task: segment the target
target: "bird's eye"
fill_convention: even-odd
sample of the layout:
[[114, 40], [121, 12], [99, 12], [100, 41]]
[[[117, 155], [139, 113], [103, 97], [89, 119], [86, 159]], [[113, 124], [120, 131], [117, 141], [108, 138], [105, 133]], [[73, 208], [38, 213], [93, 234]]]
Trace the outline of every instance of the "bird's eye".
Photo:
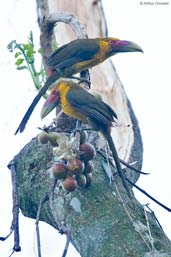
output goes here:
[[111, 40], [109, 40], [109, 44], [112, 45], [113, 45], [113, 41]]

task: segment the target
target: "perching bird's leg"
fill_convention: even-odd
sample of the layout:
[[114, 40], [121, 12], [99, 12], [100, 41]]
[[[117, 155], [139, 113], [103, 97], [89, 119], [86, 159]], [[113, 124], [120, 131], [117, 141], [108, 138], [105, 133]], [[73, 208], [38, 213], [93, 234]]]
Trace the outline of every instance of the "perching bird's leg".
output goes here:
[[75, 79], [79, 81], [78, 84], [85, 83], [88, 85], [88, 89], [90, 89], [91, 85], [91, 81], [90, 80], [83, 77], [80, 77], [72, 76], [69, 78]]

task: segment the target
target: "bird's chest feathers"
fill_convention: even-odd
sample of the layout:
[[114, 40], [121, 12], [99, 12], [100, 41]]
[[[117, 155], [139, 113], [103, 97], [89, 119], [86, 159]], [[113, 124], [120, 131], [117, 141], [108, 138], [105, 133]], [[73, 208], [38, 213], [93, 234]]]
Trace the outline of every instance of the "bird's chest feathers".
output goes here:
[[66, 97], [67, 94], [70, 89], [69, 87], [65, 87], [67, 86], [62, 84], [62, 82], [59, 88], [58, 87], [60, 94], [60, 101], [63, 111], [68, 115], [72, 108], [68, 101]]
[[69, 87], [66, 87], [66, 85], [62, 85], [62, 83], [60, 87], [59, 86], [60, 96], [60, 101], [62, 109], [65, 114], [69, 116], [77, 119], [83, 121], [81, 122], [87, 123], [86, 120], [86, 118], [84, 114], [83, 114], [79, 111], [78, 111], [74, 108], [73, 107], [69, 102], [67, 98], [67, 93], [71, 90], [73, 90]]
[[108, 42], [102, 41], [100, 42], [99, 43], [100, 49], [96, 55], [95, 56], [96, 58], [95, 59], [99, 61], [97, 62], [102, 62], [110, 56], [110, 50]]

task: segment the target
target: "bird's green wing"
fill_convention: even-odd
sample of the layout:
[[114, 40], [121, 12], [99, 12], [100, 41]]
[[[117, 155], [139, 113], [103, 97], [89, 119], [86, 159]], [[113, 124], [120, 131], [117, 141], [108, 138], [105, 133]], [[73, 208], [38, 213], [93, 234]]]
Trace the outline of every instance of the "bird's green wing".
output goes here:
[[99, 44], [93, 39], [78, 39], [80, 40], [75, 40], [59, 48], [51, 55], [49, 57], [47, 61], [47, 64], [54, 69], [62, 69], [71, 65], [73, 65], [79, 62], [80, 62], [92, 59], [94, 56], [99, 50]]
[[106, 125], [107, 126], [113, 122], [117, 119], [117, 116], [113, 109], [105, 103], [100, 99], [98, 99], [94, 96], [85, 90], [78, 86], [77, 86], [68, 92], [66, 97], [68, 101], [72, 106], [74, 108], [78, 111], [83, 113], [85, 115], [90, 119], [95, 121], [102, 125]]

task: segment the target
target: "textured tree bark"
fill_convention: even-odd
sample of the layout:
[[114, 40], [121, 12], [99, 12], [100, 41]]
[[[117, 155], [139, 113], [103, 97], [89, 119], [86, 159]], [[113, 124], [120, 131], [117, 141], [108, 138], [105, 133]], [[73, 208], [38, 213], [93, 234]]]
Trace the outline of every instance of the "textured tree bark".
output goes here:
[[[49, 145], [40, 145], [36, 137], [21, 150], [21, 151], [14, 159], [16, 166], [19, 194], [19, 204], [23, 214], [31, 218], [35, 218], [39, 203], [48, 191], [49, 197], [49, 201], [42, 210], [40, 218], [54, 227], [59, 230], [65, 225], [71, 233], [71, 241], [82, 257], [118, 257], [131, 256], [139, 257], [143, 256], [148, 257], [153, 256], [165, 257], [171, 256], [171, 246], [169, 241], [156, 221], [153, 215], [148, 212], [145, 214], [144, 208], [139, 204], [135, 198], [130, 200], [123, 189], [119, 178], [117, 176], [114, 182], [110, 185], [102, 169], [101, 162], [103, 158], [98, 154], [94, 161], [95, 167], [95, 171], [93, 171], [93, 184], [88, 188], [80, 189], [68, 194], [63, 191], [58, 182], [53, 195], [51, 189], [52, 183], [52, 179], [49, 171], [53, 161], [52, 147]], [[119, 117], [120, 125], [115, 131], [114, 141], [117, 145], [119, 156], [126, 161], [137, 161], [136, 166], [141, 169], [142, 159], [142, 142], [137, 120], [115, 69], [110, 60], [91, 70], [92, 91], [100, 92], [105, 100], [115, 109]], [[53, 0], [43, 1], [37, 0], [39, 20], [50, 13], [58, 11], [67, 11], [77, 15], [86, 28], [89, 37], [101, 37], [105, 36], [107, 31], [101, 3], [101, 1], [85, 0], [87, 1], [75, 0]], [[75, 37], [70, 28], [58, 25], [56, 30], [57, 40], [60, 44], [67, 42]], [[126, 175], [135, 183], [139, 175], [129, 170]]]
[[21, 151], [14, 159], [16, 166], [17, 177], [19, 193], [19, 205], [24, 215], [31, 218], [35, 218], [39, 203], [47, 192], [49, 195], [49, 202], [46, 203], [41, 212], [41, 219], [59, 230], [65, 225], [71, 233], [71, 241], [82, 257], [94, 257], [105, 256], [116, 257], [131, 256], [140, 257], [145, 256], [166, 257], [171, 256], [171, 246], [170, 242], [167, 238], [152, 214], [148, 212], [146, 217], [143, 207], [134, 198], [131, 202], [124, 191], [122, 191], [122, 187], [118, 178], [116, 178], [114, 184], [110, 185], [102, 169], [101, 164], [102, 157], [98, 155], [94, 161], [95, 169], [93, 172], [93, 183], [89, 188], [79, 189], [72, 193], [68, 194], [64, 193], [58, 184], [55, 188], [54, 194], [51, 193], [52, 179], [49, 172], [53, 162], [52, 146], [48, 145], [42, 145], [38, 143], [37, 138], [35, 138], [21, 150]]

